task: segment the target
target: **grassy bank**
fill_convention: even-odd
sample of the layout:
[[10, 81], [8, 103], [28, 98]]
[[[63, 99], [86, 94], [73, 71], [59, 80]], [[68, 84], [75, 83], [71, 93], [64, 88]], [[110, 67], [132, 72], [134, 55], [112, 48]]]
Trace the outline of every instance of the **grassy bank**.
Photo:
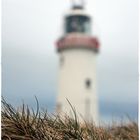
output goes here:
[[48, 111], [40, 111], [38, 101], [37, 102], [37, 111], [35, 111], [31, 109], [23, 104], [21, 108], [15, 108], [4, 100], [2, 100], [2, 112], [1, 116], [2, 126], [2, 140], [138, 140], [138, 126], [136, 122], [131, 121], [126, 124], [121, 123], [121, 125], [115, 125], [103, 127], [104, 126], [96, 126], [93, 124], [89, 124], [85, 122], [84, 124], [80, 124], [76, 115], [75, 111], [73, 109], [74, 118], [72, 119], [68, 117], [70, 116], [66, 116], [65, 119], [60, 116], [51, 115], [50, 117], [47, 112]]

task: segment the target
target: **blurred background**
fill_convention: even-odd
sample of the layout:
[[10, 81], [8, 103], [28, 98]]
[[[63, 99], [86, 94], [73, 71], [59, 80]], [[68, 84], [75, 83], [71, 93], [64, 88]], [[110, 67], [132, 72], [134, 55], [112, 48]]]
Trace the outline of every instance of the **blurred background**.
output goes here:
[[[53, 112], [55, 107], [57, 92], [58, 56], [56, 52], [56, 41], [63, 33], [63, 16], [71, 8], [71, 2], [68, 0], [19, 0], [3, 0], [2, 3], [2, 94], [8, 102], [16, 106], [21, 105], [23, 100], [33, 108], [36, 104], [34, 96], [37, 96], [41, 108], [47, 108], [49, 112]], [[119, 118], [128, 115], [132, 118], [137, 120], [138, 108], [138, 33], [138, 0], [93, 0], [88, 0], [86, 3], [86, 10], [91, 16], [93, 21], [92, 26], [94, 35], [98, 36], [101, 43], [100, 53], [98, 56], [97, 61], [98, 93], [100, 116], [102, 121], [108, 121], [113, 118]]]

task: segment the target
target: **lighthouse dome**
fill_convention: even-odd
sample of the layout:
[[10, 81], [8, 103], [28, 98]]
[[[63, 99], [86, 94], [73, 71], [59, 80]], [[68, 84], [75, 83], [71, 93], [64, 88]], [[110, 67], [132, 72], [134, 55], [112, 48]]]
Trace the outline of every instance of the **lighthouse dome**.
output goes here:
[[91, 19], [89, 15], [87, 14], [82, 6], [73, 6], [71, 10], [68, 12], [64, 18], [65, 22], [64, 30], [65, 32], [63, 36], [57, 41], [57, 48], [58, 52], [60, 52], [67, 49], [78, 49], [76, 48], [92, 50], [95, 52], [98, 52], [99, 44], [98, 39], [96, 37], [92, 37], [91, 32], [92, 34], [91, 27]]

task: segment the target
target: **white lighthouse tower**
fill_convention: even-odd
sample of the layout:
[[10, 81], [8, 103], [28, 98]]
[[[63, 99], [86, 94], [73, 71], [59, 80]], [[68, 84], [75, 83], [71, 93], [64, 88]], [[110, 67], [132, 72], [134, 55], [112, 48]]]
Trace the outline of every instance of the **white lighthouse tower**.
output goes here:
[[96, 89], [96, 60], [98, 52], [99, 46], [98, 40], [94, 37], [92, 37], [91, 32], [91, 18], [86, 14], [84, 9], [83, 6], [78, 5], [74, 5], [70, 11], [65, 17], [64, 20], [65, 24], [64, 29], [64, 35], [58, 40], [57, 45], [57, 51], [59, 55], [59, 71], [58, 88], [57, 107], [57, 111], [59, 111], [71, 116], [72, 112], [71, 108], [67, 100], [68, 99], [71, 104], [75, 109], [79, 120], [93, 121], [96, 123], [98, 120], [98, 105]]

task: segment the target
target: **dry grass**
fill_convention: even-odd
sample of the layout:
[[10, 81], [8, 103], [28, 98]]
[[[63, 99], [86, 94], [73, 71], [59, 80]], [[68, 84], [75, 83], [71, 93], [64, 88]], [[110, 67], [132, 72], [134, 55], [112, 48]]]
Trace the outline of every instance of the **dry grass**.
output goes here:
[[37, 99], [37, 110], [36, 112], [23, 104], [21, 108], [20, 109], [16, 109], [12, 106], [9, 104], [3, 99], [2, 102], [2, 114], [1, 112], [2, 120], [2, 140], [138, 140], [138, 126], [136, 122], [130, 121], [130, 122], [126, 124], [122, 124], [119, 126], [114, 125], [109, 127], [106, 127], [96, 126], [93, 124], [89, 124], [85, 122], [85, 123], [86, 124], [82, 125], [78, 122], [78, 119], [74, 110], [74, 118], [72, 119], [67, 116], [63, 120], [61, 117], [57, 116], [49, 116], [47, 112], [48, 111], [40, 111], [39, 109], [39, 105]]

